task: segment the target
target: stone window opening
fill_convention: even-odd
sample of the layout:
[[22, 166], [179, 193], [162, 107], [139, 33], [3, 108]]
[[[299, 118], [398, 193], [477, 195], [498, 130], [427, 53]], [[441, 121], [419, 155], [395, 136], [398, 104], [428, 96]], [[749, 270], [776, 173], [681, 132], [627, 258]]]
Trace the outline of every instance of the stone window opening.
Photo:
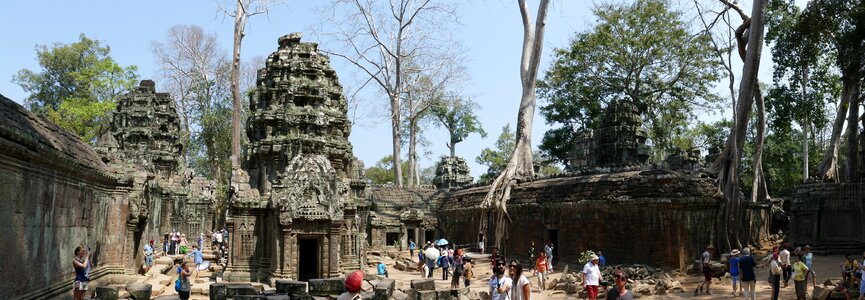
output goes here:
[[399, 233], [392, 232], [388, 232], [387, 234], [386, 232], [386, 245], [389, 246], [397, 246], [399, 242]]

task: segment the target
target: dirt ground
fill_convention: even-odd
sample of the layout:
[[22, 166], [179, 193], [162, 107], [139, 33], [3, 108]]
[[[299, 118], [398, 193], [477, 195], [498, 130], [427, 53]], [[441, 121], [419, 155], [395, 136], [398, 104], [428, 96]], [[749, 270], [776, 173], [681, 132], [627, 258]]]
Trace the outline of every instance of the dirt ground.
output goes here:
[[[728, 278], [714, 279], [711, 287], [712, 295], [702, 294], [698, 296], [693, 296], [693, 291], [702, 280], [702, 275], [682, 275], [674, 278], [682, 283], [684, 291], [665, 295], [644, 296], [639, 299], [727, 299], [742, 298], [733, 296], [731, 280]], [[835, 282], [840, 281], [840, 263], [844, 260], [844, 255], [832, 255], [826, 256], [814, 255], [813, 265], [818, 286], [822, 286], [822, 282], [828, 278]], [[468, 254], [479, 261], [474, 270], [475, 275], [469, 287], [474, 291], [483, 291], [488, 290], [488, 281], [492, 274], [488, 256], [475, 253]], [[562, 291], [539, 291], [537, 279], [529, 270], [526, 275], [532, 284], [532, 300], [577, 299], [575, 294], [566, 294]], [[756, 269], [757, 282], [756, 286], [758, 299], [771, 299], [771, 288], [767, 281], [768, 275], [768, 267], [764, 265]], [[420, 272], [406, 272], [397, 270], [392, 266], [388, 266], [389, 277], [397, 280], [397, 287], [407, 289], [412, 279], [422, 278]], [[787, 287], [781, 287], [779, 299], [796, 299], [792, 278]], [[438, 288], [450, 288], [450, 280], [442, 280], [442, 273], [440, 269], [435, 269], [434, 276]], [[562, 267], [556, 267], [551, 278], [560, 278]], [[809, 282], [808, 287], [808, 299], [810, 299], [813, 288]], [[374, 274], [376, 269], [370, 266], [365, 272]]]

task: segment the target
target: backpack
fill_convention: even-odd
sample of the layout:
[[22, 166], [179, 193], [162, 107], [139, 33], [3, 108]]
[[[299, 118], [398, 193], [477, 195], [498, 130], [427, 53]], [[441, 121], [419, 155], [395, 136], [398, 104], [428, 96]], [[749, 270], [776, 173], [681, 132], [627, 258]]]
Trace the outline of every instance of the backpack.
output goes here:
[[178, 277], [175, 282], [175, 286], [174, 287], [176, 292], [180, 293], [182, 286], [181, 279]]
[[464, 271], [463, 264], [456, 262], [455, 265], [454, 274], [455, 276], [459, 276], [463, 274]]

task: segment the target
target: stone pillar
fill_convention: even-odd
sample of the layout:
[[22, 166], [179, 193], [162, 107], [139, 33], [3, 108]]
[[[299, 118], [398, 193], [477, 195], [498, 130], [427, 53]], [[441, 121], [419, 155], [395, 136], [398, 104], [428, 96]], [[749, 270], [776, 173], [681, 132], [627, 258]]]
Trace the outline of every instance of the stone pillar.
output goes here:
[[340, 228], [343, 222], [340, 221], [336, 222], [332, 222], [330, 227], [329, 242], [328, 253], [327, 251], [329, 270], [327, 277], [332, 278], [341, 276], [340, 267], [340, 242], [341, 244], [340, 235]]
[[172, 199], [170, 196], [162, 195], [162, 211], [159, 229], [160, 233], [160, 237], [167, 233], [171, 232], [171, 219], [174, 212], [174, 207]]
[[284, 278], [298, 278], [297, 269], [298, 260], [295, 252], [296, 242], [296, 236], [289, 227], [291, 225], [282, 227], [282, 237], [283, 245], [281, 249], [281, 252], [278, 258], [279, 262], [279, 269], [278, 276]]
[[[124, 250], [122, 254], [124, 266], [128, 271], [135, 273], [135, 262], [133, 259], [134, 250], [134, 233], [137, 228], [138, 219], [126, 222], [125, 241], [123, 245]], [[112, 245], [108, 245], [109, 247]]]

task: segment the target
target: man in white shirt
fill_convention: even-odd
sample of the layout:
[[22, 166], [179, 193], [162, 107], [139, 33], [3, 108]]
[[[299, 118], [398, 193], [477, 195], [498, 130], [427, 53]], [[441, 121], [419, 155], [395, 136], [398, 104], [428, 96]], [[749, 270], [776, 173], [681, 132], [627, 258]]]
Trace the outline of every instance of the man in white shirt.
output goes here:
[[493, 269], [493, 271], [495, 274], [490, 281], [489, 285], [490, 287], [490, 294], [492, 300], [510, 300], [510, 290], [513, 286], [513, 282], [511, 278], [507, 276], [505, 269], [505, 260], [497, 260]]
[[581, 273], [583, 280], [583, 286], [587, 293], [588, 299], [594, 300], [597, 299], [599, 288], [600, 281], [602, 280], [602, 275], [598, 267], [599, 257], [593, 254], [590, 258], [590, 262], [586, 263]]
[[792, 271], [792, 265], [790, 259], [789, 245], [785, 243], [782, 247], [782, 249], [779, 254], [779, 262], [781, 266], [783, 277], [784, 284], [783, 287], [787, 287], [789, 279], [790, 279]]

